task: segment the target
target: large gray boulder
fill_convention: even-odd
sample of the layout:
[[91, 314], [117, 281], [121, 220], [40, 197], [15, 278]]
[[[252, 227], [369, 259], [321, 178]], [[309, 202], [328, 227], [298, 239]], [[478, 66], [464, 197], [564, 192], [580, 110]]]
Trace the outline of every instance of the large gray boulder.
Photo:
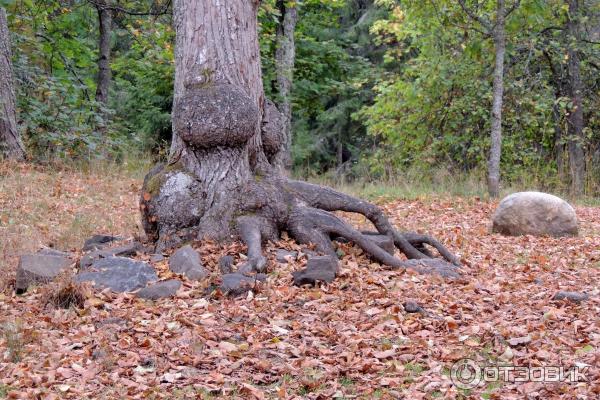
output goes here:
[[74, 262], [67, 257], [56, 255], [40, 254], [21, 255], [17, 269], [15, 288], [18, 293], [26, 291], [30, 285], [37, 284], [42, 284], [50, 282], [64, 270], [70, 267]]
[[169, 259], [169, 267], [172, 272], [185, 275], [189, 279], [198, 281], [202, 280], [208, 276], [208, 273], [201, 263], [200, 254], [189, 245], [186, 245], [173, 253]]
[[578, 223], [575, 211], [567, 202], [558, 197], [546, 193], [536, 192], [522, 192], [509, 195], [501, 201], [493, 217], [493, 232], [511, 236], [526, 235], [562, 237], [567, 236], [574, 236], [578, 234]]
[[129, 292], [146, 287], [149, 282], [157, 281], [158, 277], [154, 269], [147, 263], [127, 258], [119, 257], [108, 257], [96, 261], [88, 268], [78, 274], [75, 278], [75, 282], [93, 282], [95, 287], [100, 289], [109, 288], [116, 292]]

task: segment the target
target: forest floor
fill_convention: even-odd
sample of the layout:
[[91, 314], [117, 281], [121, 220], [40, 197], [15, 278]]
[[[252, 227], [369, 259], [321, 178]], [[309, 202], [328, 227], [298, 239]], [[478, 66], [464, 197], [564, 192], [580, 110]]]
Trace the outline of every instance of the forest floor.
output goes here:
[[[185, 282], [175, 298], [154, 302], [140, 300], [131, 295], [87, 291], [83, 308], [61, 309], [47, 302], [53, 285], [39, 287], [18, 297], [9, 288], [19, 254], [50, 245], [67, 251], [80, 248], [85, 238], [95, 233], [109, 233], [132, 237], [139, 233], [137, 199], [142, 180], [132, 174], [106, 171], [91, 172], [55, 171], [29, 165], [0, 165], [0, 263], [5, 289], [0, 296], [0, 398], [145, 399], [223, 398], [258, 399], [376, 398], [597, 399], [600, 395], [600, 207], [575, 207], [581, 225], [579, 238], [504, 237], [490, 233], [490, 219], [497, 203], [476, 198], [431, 196], [407, 200], [387, 200], [380, 204], [397, 226], [434, 235], [462, 258], [465, 280], [452, 282], [408, 272], [386, 271], [350, 244], [340, 244], [341, 274], [332, 284], [314, 288], [291, 286], [291, 272], [302, 268], [307, 259], [303, 256], [288, 264], [275, 262], [275, 249], [303, 250], [286, 239], [266, 247], [271, 266], [267, 282], [240, 299], [204, 294], [207, 283]], [[503, 366], [503, 375], [513, 366], [582, 368], [580, 382], [542, 382], [514, 379], [483, 382], [475, 388], [459, 389], [451, 380], [452, 365], [465, 357], [482, 367]], [[241, 261], [244, 248], [239, 244], [220, 246], [206, 242], [195, 244], [214, 281], [218, 279], [218, 259], [226, 253]], [[558, 289], [590, 293], [590, 299], [579, 304], [551, 300]], [[408, 300], [420, 304], [425, 312], [409, 313], [403, 306]], [[161, 278], [170, 278], [165, 260], [154, 264]], [[365, 219], [348, 215], [356, 225], [365, 226]]]

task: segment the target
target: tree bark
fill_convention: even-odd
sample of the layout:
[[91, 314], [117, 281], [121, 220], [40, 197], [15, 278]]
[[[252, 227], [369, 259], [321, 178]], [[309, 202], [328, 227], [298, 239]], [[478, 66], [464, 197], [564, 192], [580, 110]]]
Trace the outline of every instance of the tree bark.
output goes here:
[[11, 58], [11, 44], [6, 15], [4, 8], [0, 6], [0, 158], [7, 158], [21, 160], [25, 158], [25, 150], [17, 127], [16, 112], [16, 102], [14, 88], [14, 83]]
[[96, 96], [96, 101], [106, 104], [109, 96], [109, 89], [111, 81], [111, 71], [110, 67], [111, 49], [112, 16], [112, 12], [107, 6], [106, 2], [103, 0], [99, 0], [94, 3], [98, 14], [99, 31], [98, 46], [99, 50], [97, 83]]
[[582, 96], [583, 86], [580, 71], [580, 62], [577, 48], [577, 44], [580, 38], [579, 5], [579, 0], [568, 0], [568, 5], [569, 9], [567, 22], [568, 44], [568, 91], [572, 103], [572, 107], [567, 118], [569, 164], [571, 179], [571, 190], [573, 195], [580, 195], [584, 193], [585, 185], [585, 160], [584, 147], [585, 143], [584, 126], [584, 114]]
[[295, 31], [297, 20], [297, 12], [296, 3], [284, 0], [278, 0], [277, 5], [281, 14], [277, 31], [276, 68], [278, 88], [280, 99], [279, 108], [283, 117], [284, 132], [283, 133], [283, 147], [281, 152], [275, 163], [287, 169], [291, 167], [292, 118], [291, 92], [293, 81], [293, 73], [295, 61]]
[[503, 83], [505, 50], [506, 46], [505, 31], [505, 24], [506, 10], [504, 0], [497, 0], [496, 24], [493, 30], [493, 36], [495, 51], [495, 60], [493, 86], [493, 97], [491, 115], [491, 144], [488, 165], [488, 191], [490, 196], [495, 198], [499, 196], [500, 192], [500, 167], [502, 140], [502, 116], [503, 94], [504, 87]]

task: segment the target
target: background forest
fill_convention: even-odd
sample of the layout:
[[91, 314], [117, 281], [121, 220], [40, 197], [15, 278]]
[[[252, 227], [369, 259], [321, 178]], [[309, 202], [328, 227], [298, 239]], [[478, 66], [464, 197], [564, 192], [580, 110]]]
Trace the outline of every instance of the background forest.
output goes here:
[[[469, 176], [484, 180], [489, 149], [495, 41], [489, 29], [496, 20], [497, 1], [328, 0], [281, 1], [262, 1], [259, 19], [265, 93], [279, 105], [289, 99], [292, 107], [292, 153], [294, 174], [304, 177], [322, 175], [340, 181], [389, 181], [404, 175], [435, 183], [441, 177]], [[173, 33], [170, 1], [86, 0], [0, 0], [7, 11], [13, 42], [13, 65], [16, 82], [19, 125], [31, 159], [38, 161], [106, 159], [121, 160], [133, 155], [164, 157], [170, 139], [173, 80]], [[516, 3], [506, 19], [501, 171], [503, 181], [551, 190], [567, 190], [598, 196], [600, 186], [600, 1], [524, 0]], [[297, 15], [295, 30], [295, 62], [290, 95], [285, 94], [278, 83], [277, 52], [285, 14], [292, 8]], [[572, 187], [574, 148], [583, 150], [583, 187]], [[583, 123], [573, 123], [575, 113], [582, 110]], [[581, 101], [581, 109], [577, 109], [576, 95]], [[573, 74], [576, 65], [579, 79]]]

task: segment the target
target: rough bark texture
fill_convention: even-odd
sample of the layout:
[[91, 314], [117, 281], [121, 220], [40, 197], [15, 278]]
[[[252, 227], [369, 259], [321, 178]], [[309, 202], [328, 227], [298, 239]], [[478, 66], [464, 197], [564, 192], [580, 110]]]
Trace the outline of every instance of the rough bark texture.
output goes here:
[[568, 145], [569, 161], [571, 180], [571, 189], [573, 194], [578, 195], [583, 194], [585, 186], [585, 161], [584, 146], [585, 142], [584, 127], [584, 117], [582, 96], [583, 88], [580, 71], [580, 62], [577, 47], [577, 43], [580, 37], [579, 8], [579, 0], [568, 0], [569, 11], [567, 24], [568, 42], [568, 69], [569, 93], [573, 106], [567, 118], [568, 124]]
[[[332, 238], [343, 237], [361, 247], [375, 259], [391, 268], [409, 268], [422, 272], [433, 272], [450, 277], [458, 277], [458, 260], [438, 242], [426, 236], [398, 233], [376, 206], [328, 188], [287, 179], [278, 167], [275, 155], [285, 147], [285, 141], [281, 132], [281, 116], [272, 104], [263, 98], [257, 30], [257, 2], [246, 0], [223, 1], [217, 0], [175, 0], [174, 15], [176, 34], [176, 52], [175, 102], [172, 117], [174, 137], [169, 163], [155, 167], [147, 176], [144, 182], [140, 206], [145, 230], [159, 249], [175, 246], [185, 241], [209, 238], [218, 240], [240, 238], [248, 247], [248, 260], [235, 274], [260, 273], [268, 267], [262, 252], [262, 243], [267, 240], [277, 240], [283, 230], [299, 242], [313, 245], [316, 250], [338, 264]], [[388, 236], [399, 250], [412, 260], [404, 261], [394, 256], [331, 212], [337, 210], [361, 213], [372, 221], [379, 234]], [[311, 279], [329, 281], [333, 272], [313, 265], [311, 270], [295, 281], [299, 284]], [[439, 251], [443, 259], [432, 259], [424, 245], [431, 246]]]
[[6, 14], [4, 8], [0, 7], [0, 158], [9, 158], [19, 160], [25, 159], [25, 150], [18, 131], [16, 120], [16, 104], [12, 71], [10, 39], [7, 22]]
[[277, 43], [276, 56], [277, 82], [280, 99], [279, 108], [283, 116], [283, 137], [282, 150], [274, 163], [286, 168], [291, 167], [291, 153], [292, 131], [291, 127], [292, 119], [291, 94], [293, 79], [293, 73], [295, 61], [295, 39], [294, 37], [297, 20], [297, 11], [295, 2], [282, 0], [278, 0], [277, 5], [280, 12], [280, 18], [277, 30]]
[[95, 4], [97, 10], [99, 27], [99, 43], [98, 74], [97, 81], [96, 100], [102, 103], [106, 103], [108, 100], [111, 77], [110, 61], [111, 53], [111, 47], [110, 40], [112, 28], [112, 12], [107, 6], [106, 1], [97, 1]]
[[502, 120], [503, 86], [504, 64], [506, 42], [505, 35], [505, 4], [504, 0], [497, 0], [496, 24], [493, 30], [493, 35], [495, 50], [495, 60], [493, 86], [493, 99], [491, 117], [491, 142], [490, 153], [488, 163], [488, 191], [491, 197], [498, 197], [500, 192], [500, 166], [502, 139]]

